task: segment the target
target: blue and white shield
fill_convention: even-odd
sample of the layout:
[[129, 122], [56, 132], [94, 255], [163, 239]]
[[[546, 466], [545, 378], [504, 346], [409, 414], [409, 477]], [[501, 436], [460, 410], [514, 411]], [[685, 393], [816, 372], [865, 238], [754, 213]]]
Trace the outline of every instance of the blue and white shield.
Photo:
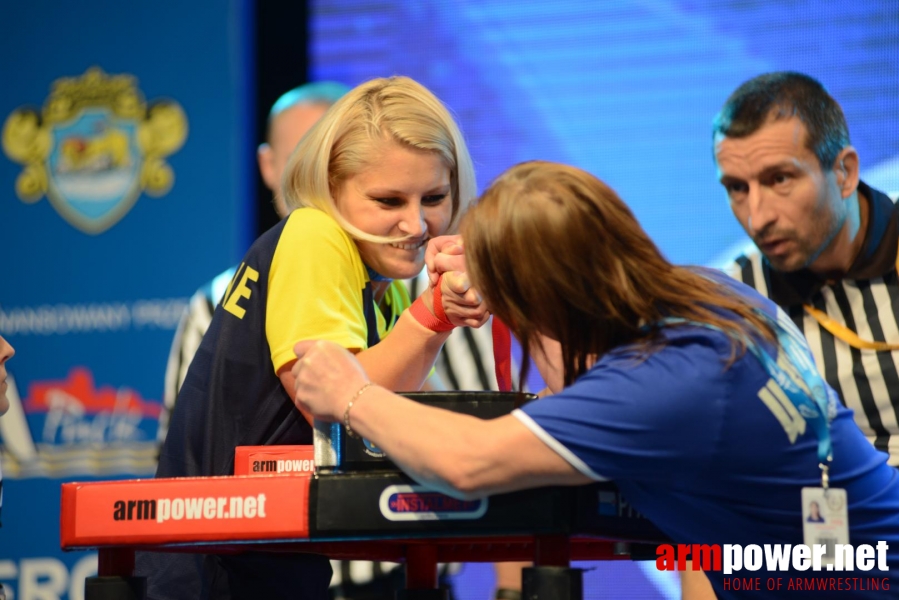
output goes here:
[[131, 209], [140, 193], [140, 175], [142, 163], [142, 154], [137, 142], [137, 125], [135, 121], [118, 118], [108, 109], [98, 107], [82, 110], [72, 120], [52, 126], [53, 148], [47, 160], [48, 174], [48, 196], [58, 213], [75, 227], [89, 234], [99, 234], [114, 225]]

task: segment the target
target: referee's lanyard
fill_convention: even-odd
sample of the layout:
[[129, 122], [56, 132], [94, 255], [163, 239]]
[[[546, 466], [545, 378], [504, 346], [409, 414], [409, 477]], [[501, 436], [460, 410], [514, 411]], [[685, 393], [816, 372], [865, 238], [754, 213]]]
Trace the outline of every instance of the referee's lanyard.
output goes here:
[[[808, 304], [803, 305], [806, 312], [816, 319], [821, 326], [837, 338], [857, 349], [865, 349], [879, 351], [890, 351], [899, 350], [899, 344], [886, 342], [865, 340], [861, 338], [847, 327], [839, 323], [824, 312]], [[897, 272], [899, 272], [899, 252], [897, 252], [896, 265]]]
[[[744, 338], [747, 347], [762, 364], [771, 378], [777, 383], [800, 414], [810, 424], [818, 439], [818, 453], [819, 465], [822, 470], [822, 488], [828, 489], [828, 469], [832, 456], [832, 443], [830, 433], [830, 404], [833, 399], [829, 398], [826, 385], [807, 352], [803, 352], [803, 342], [797, 338], [799, 331], [792, 331], [770, 316], [760, 311], [755, 311], [776, 331], [779, 350], [784, 353], [784, 358], [793, 368], [808, 390], [804, 390], [784, 368], [753, 340]], [[722, 330], [715, 325], [677, 318], [663, 319], [662, 324], [691, 324], [719, 331]]]

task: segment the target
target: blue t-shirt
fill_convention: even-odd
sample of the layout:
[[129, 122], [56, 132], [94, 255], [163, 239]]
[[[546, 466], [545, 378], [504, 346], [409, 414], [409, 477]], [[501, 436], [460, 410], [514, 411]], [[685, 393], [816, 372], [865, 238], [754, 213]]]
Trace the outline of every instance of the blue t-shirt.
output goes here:
[[[574, 467], [591, 478], [614, 480], [627, 500], [675, 542], [687, 544], [803, 544], [801, 488], [821, 486], [816, 435], [799, 413], [779, 404], [768, 386], [774, 385], [761, 361], [748, 351], [728, 368], [732, 342], [724, 333], [697, 325], [663, 327], [664, 346], [647, 356], [632, 347], [620, 347], [603, 356], [586, 374], [560, 393], [526, 405], [514, 414]], [[893, 577], [891, 590], [899, 590], [899, 472], [886, 465], [887, 456], [871, 447], [853, 421], [850, 411], [839, 405], [831, 427], [834, 459], [830, 469], [831, 485], [848, 490], [850, 542], [855, 545], [887, 541], [889, 573], [880, 571], [775, 573], [740, 571], [742, 577]], [[779, 308], [744, 285], [706, 271], [706, 275], [737, 291], [773, 316]], [[740, 594], [724, 590], [721, 573], [708, 573], [720, 599]], [[813, 598], [828, 598], [827, 592], [814, 591]], [[871, 591], [871, 598], [884, 598], [883, 592]], [[850, 597], [861, 598], [866, 594], [856, 590]]]

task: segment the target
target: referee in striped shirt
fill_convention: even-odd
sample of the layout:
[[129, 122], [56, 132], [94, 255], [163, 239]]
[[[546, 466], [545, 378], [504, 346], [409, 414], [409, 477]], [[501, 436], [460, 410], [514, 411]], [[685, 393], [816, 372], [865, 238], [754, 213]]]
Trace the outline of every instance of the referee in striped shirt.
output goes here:
[[848, 128], [841, 108], [818, 81], [800, 73], [782, 72], [761, 75], [742, 84], [727, 100], [713, 123], [714, 149], [719, 179], [726, 191], [733, 213], [755, 244], [728, 268], [732, 276], [754, 287], [783, 307], [807, 338], [820, 371], [854, 413], [857, 424], [876, 448], [889, 454], [889, 464], [899, 467], [899, 278], [897, 274], [897, 250], [899, 246], [899, 215], [891, 198], [859, 181], [859, 154], [850, 144]]

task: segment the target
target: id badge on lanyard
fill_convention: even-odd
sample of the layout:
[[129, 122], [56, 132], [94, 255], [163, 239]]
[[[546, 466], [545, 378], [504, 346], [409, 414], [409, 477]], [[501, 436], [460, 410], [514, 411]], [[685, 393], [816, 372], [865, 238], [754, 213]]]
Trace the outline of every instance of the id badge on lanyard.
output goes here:
[[793, 377], [776, 361], [757, 346], [750, 348], [763, 364], [771, 377], [776, 382], [814, 430], [818, 439], [818, 455], [821, 472], [821, 487], [804, 487], [801, 491], [801, 509], [804, 544], [812, 549], [813, 557], [824, 566], [835, 563], [835, 545], [849, 543], [848, 505], [846, 490], [829, 486], [829, 465], [832, 460], [832, 443], [830, 435], [830, 422], [835, 412], [836, 399], [815, 367], [808, 353], [803, 351], [802, 336], [780, 311], [778, 321], [767, 318], [777, 333], [778, 343], [785, 365], [796, 372]]

